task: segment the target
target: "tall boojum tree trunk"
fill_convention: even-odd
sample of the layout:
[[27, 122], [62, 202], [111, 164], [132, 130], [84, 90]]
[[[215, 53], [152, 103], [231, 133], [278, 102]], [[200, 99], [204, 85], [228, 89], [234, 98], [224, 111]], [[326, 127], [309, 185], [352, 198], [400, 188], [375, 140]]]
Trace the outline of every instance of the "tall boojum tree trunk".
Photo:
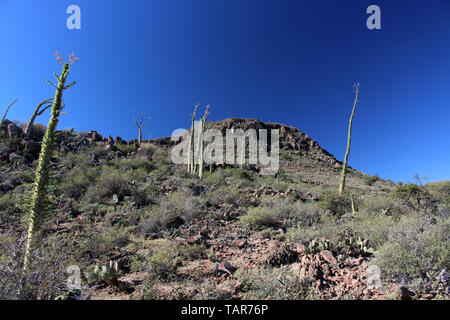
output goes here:
[[206, 122], [206, 120], [209, 114], [209, 104], [208, 106], [207, 104], [205, 113], [203, 117], [200, 122], [199, 144], [199, 152], [198, 150], [199, 156], [199, 170], [198, 175], [199, 173], [199, 178], [202, 179], [203, 169], [203, 162], [204, 142], [204, 137]]
[[346, 171], [349, 153], [350, 153], [351, 136], [352, 128], [352, 123], [358, 98], [359, 88], [359, 83], [355, 85], [356, 91], [354, 103], [352, 112], [350, 118], [348, 132], [347, 148], [346, 150], [342, 171], [340, 184], [339, 191], [339, 195], [343, 195], [345, 187]]
[[188, 163], [188, 172], [191, 174], [195, 172], [195, 136], [194, 138], [195, 132], [195, 121], [197, 110], [199, 105], [197, 103], [195, 106], [194, 112], [192, 115], [191, 131], [190, 140], [189, 154]]
[[9, 110], [11, 107], [18, 99], [16, 98], [15, 100], [8, 105], [2, 118], [0, 122], [0, 128], [1, 128], [8, 112], [9, 112]]
[[49, 177], [50, 158], [52, 154], [55, 136], [55, 130], [57, 126], [62, 108], [62, 101], [63, 91], [73, 85], [75, 82], [65, 86], [66, 79], [70, 71], [70, 65], [66, 62], [63, 66], [61, 76], [55, 75], [58, 80], [58, 85], [52, 85], [56, 87], [56, 91], [51, 108], [51, 116], [43, 139], [37, 167], [36, 174], [31, 201], [29, 223], [27, 237], [26, 247], [23, 265], [23, 274], [26, 275], [30, 265], [30, 256], [36, 244], [38, 235], [37, 231], [40, 226], [44, 215], [46, 194]]

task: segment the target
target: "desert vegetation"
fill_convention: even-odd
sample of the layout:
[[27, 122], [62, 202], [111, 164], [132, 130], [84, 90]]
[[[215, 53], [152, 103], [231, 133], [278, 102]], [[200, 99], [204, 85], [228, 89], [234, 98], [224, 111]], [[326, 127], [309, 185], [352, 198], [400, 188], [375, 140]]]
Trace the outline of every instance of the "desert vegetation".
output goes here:
[[[170, 138], [140, 142], [104, 138], [96, 132], [55, 131], [53, 155], [48, 158], [48, 185], [46, 193], [46, 213], [40, 225], [42, 233], [40, 245], [30, 252], [29, 276], [20, 298], [35, 299], [231, 299], [399, 299], [398, 288], [406, 285], [413, 299], [448, 299], [448, 293], [450, 182], [398, 184], [348, 168], [345, 193], [338, 194], [342, 164], [332, 156], [319, 150], [313, 151], [286, 147], [293, 135], [301, 137], [301, 131], [286, 128], [282, 140], [280, 172], [274, 176], [261, 176], [254, 166], [214, 165], [199, 178], [198, 173], [170, 162]], [[19, 136], [9, 135], [3, 126], [0, 193], [0, 285], [3, 299], [15, 299], [20, 285], [30, 208], [39, 150], [27, 155]], [[370, 265], [380, 268], [382, 288], [368, 288], [366, 270]], [[82, 285], [76, 289], [67, 287], [67, 268], [74, 265], [80, 268]], [[253, 120], [232, 119], [206, 124], [223, 130], [233, 123], [253, 125]], [[42, 138], [41, 134], [32, 138], [39, 143]], [[354, 201], [355, 213], [352, 209], [352, 194]], [[11, 127], [17, 124], [5, 121]]]
[[[396, 183], [346, 167], [350, 146], [352, 121], [358, 97], [358, 86], [349, 125], [347, 150], [343, 164], [298, 129], [275, 123], [264, 123], [255, 119], [230, 119], [208, 123], [209, 105], [196, 125], [197, 104], [192, 114], [187, 167], [170, 162], [170, 152], [174, 143], [169, 137], [150, 140], [143, 140], [144, 117], [134, 120], [138, 130], [138, 139], [129, 141], [104, 137], [95, 131], [56, 130], [63, 105], [62, 92], [72, 86], [65, 83], [70, 71], [70, 64], [78, 60], [72, 53], [68, 64], [56, 52], [57, 60], [63, 65], [61, 75], [56, 74], [55, 97], [39, 103], [27, 125], [3, 119], [0, 128], [0, 299], [449, 299], [448, 271], [449, 267], [450, 181], [424, 183], [418, 178], [415, 183]], [[258, 165], [211, 164], [204, 172], [201, 155], [205, 145], [193, 141], [197, 138], [201, 141], [205, 128], [214, 128], [223, 133], [228, 129], [280, 129], [280, 170], [274, 175], [261, 175]], [[35, 118], [51, 107], [51, 115], [47, 126], [35, 122]], [[70, 278], [79, 271], [79, 278]]]

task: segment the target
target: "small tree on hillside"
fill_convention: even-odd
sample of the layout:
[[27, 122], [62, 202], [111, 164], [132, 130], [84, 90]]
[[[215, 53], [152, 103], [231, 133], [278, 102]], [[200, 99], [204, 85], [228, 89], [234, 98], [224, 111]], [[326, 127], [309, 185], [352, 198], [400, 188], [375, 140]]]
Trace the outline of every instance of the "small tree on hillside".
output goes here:
[[140, 121], [137, 121], [136, 116], [136, 110], [133, 111], [134, 119], [135, 123], [138, 129], [138, 143], [141, 144], [142, 140], [142, 128], [146, 126], [148, 126], [149, 122], [151, 118], [149, 116], [146, 123], [143, 123], [144, 119], [144, 115], [142, 113]]

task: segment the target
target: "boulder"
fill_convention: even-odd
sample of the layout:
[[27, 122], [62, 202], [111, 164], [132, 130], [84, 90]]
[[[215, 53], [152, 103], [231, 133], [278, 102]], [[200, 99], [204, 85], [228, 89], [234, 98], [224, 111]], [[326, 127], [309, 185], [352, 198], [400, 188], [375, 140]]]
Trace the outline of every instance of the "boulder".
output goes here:
[[9, 138], [20, 138], [24, 136], [23, 131], [15, 124], [11, 122], [7, 124], [7, 134]]

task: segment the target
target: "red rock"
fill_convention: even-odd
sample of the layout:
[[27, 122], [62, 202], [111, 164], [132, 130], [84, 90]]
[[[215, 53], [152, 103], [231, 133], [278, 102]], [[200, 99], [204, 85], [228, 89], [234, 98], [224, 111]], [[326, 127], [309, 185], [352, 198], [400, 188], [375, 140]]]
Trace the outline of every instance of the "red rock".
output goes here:
[[219, 272], [223, 272], [231, 275], [238, 269], [230, 263], [231, 262], [225, 261], [224, 261], [219, 264], [218, 269]]
[[205, 268], [207, 273], [212, 275], [216, 275], [218, 271], [218, 264], [208, 260], [208, 261], [205, 262]]
[[237, 240], [235, 243], [237, 247], [241, 249], [243, 248], [247, 245], [247, 241], [242, 239], [241, 240]]
[[307, 248], [304, 244], [300, 243], [299, 242], [296, 246], [296, 249], [297, 253], [306, 253], [307, 249]]
[[326, 261], [331, 264], [336, 264], [337, 262], [333, 255], [331, 251], [327, 250], [322, 250], [320, 253], [321, 257]]

